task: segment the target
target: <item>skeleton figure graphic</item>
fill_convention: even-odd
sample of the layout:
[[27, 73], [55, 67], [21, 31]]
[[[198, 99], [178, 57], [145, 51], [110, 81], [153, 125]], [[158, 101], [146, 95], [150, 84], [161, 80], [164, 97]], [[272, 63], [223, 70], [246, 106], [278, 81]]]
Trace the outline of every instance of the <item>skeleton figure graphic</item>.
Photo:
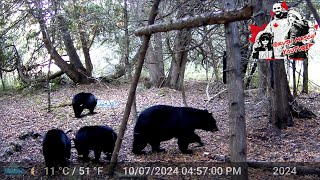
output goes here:
[[282, 7], [281, 3], [276, 3], [273, 5], [273, 9], [272, 9], [275, 15], [275, 17], [273, 18], [279, 19], [283, 19], [287, 18], [287, 11]]
[[[270, 32], [273, 36], [274, 37], [273, 40], [274, 43], [282, 42], [284, 41], [286, 32], [288, 32], [288, 27], [289, 27], [287, 19], [287, 12], [281, 5], [281, 3], [275, 3], [273, 6], [273, 11], [275, 15], [273, 20], [267, 25], [264, 31], [266, 32]], [[283, 59], [284, 57], [284, 55], [282, 53], [283, 46], [277, 46], [273, 48], [274, 50], [274, 58], [277, 59]]]

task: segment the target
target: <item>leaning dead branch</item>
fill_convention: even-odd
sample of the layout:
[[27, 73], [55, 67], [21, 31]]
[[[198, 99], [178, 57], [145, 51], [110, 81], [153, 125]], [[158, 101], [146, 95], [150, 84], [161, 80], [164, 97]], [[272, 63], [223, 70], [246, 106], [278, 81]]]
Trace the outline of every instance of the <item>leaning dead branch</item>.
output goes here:
[[193, 28], [202, 26], [206, 25], [219, 24], [223, 24], [232, 22], [237, 21], [246, 20], [251, 18], [253, 12], [252, 7], [247, 5], [242, 8], [230, 11], [225, 11], [213, 12], [205, 13], [192, 17], [187, 17], [175, 20], [171, 20], [170, 22], [156, 24], [150, 25], [137, 29], [134, 33], [136, 36], [149, 35], [159, 32], [165, 32], [173, 30], [179, 30], [187, 28]]

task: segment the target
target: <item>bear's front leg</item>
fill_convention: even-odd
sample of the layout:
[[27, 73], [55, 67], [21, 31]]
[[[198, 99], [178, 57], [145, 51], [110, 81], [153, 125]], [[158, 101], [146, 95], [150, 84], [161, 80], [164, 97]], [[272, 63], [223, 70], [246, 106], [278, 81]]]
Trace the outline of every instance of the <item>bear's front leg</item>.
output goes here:
[[188, 146], [190, 142], [188, 138], [184, 137], [179, 137], [178, 140], [178, 144], [180, 151], [184, 154], [192, 154], [193, 152], [193, 151], [188, 149]]
[[204, 144], [201, 139], [197, 134], [193, 133], [191, 134], [190, 135], [190, 141], [193, 142], [199, 143], [199, 146], [204, 146]]
[[155, 141], [151, 141], [150, 144], [152, 147], [152, 151], [155, 152], [159, 152], [157, 153], [161, 152], [165, 152], [165, 149], [164, 148], [160, 148], [160, 141], [153, 140]]

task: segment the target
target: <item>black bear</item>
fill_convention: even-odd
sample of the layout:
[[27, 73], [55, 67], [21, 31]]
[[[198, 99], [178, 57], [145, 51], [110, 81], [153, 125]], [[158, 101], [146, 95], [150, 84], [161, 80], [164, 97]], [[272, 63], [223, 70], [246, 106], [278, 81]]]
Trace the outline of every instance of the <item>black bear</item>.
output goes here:
[[82, 92], [77, 94], [73, 97], [72, 104], [75, 115], [75, 117], [79, 118], [81, 114], [84, 109], [89, 109], [91, 115], [92, 114], [93, 114], [97, 103], [97, 99], [95, 97], [92, 93], [86, 93]]
[[200, 147], [204, 145], [200, 137], [196, 134], [194, 132], [195, 129], [200, 129], [213, 132], [218, 131], [215, 119], [213, 118], [211, 113], [206, 110], [202, 110], [188, 107], [176, 107], [164, 105], [155, 105], [144, 110], [139, 116], [136, 123], [134, 130], [134, 137], [132, 153], [137, 154], [141, 154], [145, 153], [142, 151], [148, 143], [152, 146], [152, 151], [158, 152], [162, 152], [166, 150], [160, 148], [160, 142], [165, 141], [171, 139], [175, 137], [178, 139], [178, 145], [181, 152], [185, 154], [191, 154], [193, 150], [188, 150], [188, 145], [191, 143], [196, 142], [200, 144]]
[[63, 167], [67, 165], [67, 161], [70, 157], [71, 151], [71, 141], [68, 137], [62, 130], [58, 129], [52, 129], [48, 131], [44, 137], [43, 142], [43, 153], [45, 161], [47, 167], [56, 167], [61, 166]]
[[86, 161], [88, 160], [89, 150], [93, 150], [95, 155], [95, 162], [99, 162], [100, 157], [102, 151], [107, 155], [106, 159], [110, 161], [114, 146], [117, 138], [117, 134], [113, 131], [113, 129], [107, 126], [84, 126], [77, 132], [76, 137], [74, 140], [75, 146], [79, 155], [83, 155], [83, 160]]

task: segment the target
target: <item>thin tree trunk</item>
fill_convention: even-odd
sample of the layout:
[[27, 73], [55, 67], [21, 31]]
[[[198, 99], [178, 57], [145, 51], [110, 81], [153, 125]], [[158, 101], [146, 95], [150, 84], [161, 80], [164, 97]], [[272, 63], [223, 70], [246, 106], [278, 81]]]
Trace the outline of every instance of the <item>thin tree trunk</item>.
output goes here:
[[[137, 84], [138, 84], [144, 60], [148, 46], [151, 36], [152, 35], [145, 35], [147, 36], [143, 36], [143, 40], [142, 44], [139, 49], [139, 58], [136, 67], [135, 75], [134, 75], [132, 83], [129, 91], [128, 98], [125, 108], [123, 117], [121, 123], [117, 139], [115, 145], [110, 164], [108, 171], [108, 175], [109, 174], [113, 175], [114, 169], [116, 165], [119, 152], [123, 138], [126, 128], [131, 109], [134, 99], [136, 91]], [[158, 7], [160, 3], [161, 0], [155, 0], [149, 16], [148, 23], [149, 25], [154, 24], [155, 18], [157, 16], [158, 12]]]
[[293, 82], [293, 96], [296, 97], [297, 95], [297, 90], [296, 75], [296, 62], [297, 61], [293, 60], [292, 65], [292, 74], [293, 78], [292, 76], [293, 80], [292, 78]]
[[5, 88], [5, 82], [4, 82], [2, 70], [0, 70], [0, 76], [2, 85], [2, 89], [4, 92]]
[[85, 60], [86, 72], [89, 77], [92, 77], [93, 66], [90, 55], [90, 49], [88, 41], [88, 36], [83, 27], [79, 24], [79, 31], [80, 39]]
[[266, 61], [261, 59], [258, 60], [259, 76], [259, 97], [264, 97], [266, 95], [268, 83], [268, 66]]
[[128, 78], [131, 82], [132, 79], [132, 77], [131, 66], [129, 61], [130, 47], [130, 41], [128, 25], [128, 20], [129, 20], [127, 8], [127, 0], [124, 0], [124, 6], [123, 10], [124, 16], [124, 22], [125, 40], [124, 62], [126, 71]]
[[50, 71], [52, 60], [52, 58], [50, 58], [48, 67], [47, 80], [48, 94], [48, 112], [51, 112], [51, 91], [50, 76]]
[[245, 86], [247, 90], [249, 88], [252, 78], [257, 67], [257, 63], [255, 61], [254, 63], [251, 70], [250, 74], [248, 78]]
[[171, 62], [171, 64], [168, 76], [165, 83], [165, 86], [178, 90], [181, 90], [182, 88], [183, 83], [184, 79], [184, 74], [186, 66], [188, 53], [188, 50], [184, 50], [189, 43], [190, 45], [191, 37], [191, 30], [182, 30], [177, 32], [177, 35], [175, 39], [175, 48], [177, 51], [174, 56], [175, 56]]
[[227, 84], [227, 56], [226, 51], [224, 51], [223, 56], [223, 83], [226, 84]]
[[[213, 46], [212, 41], [211, 42], [208, 38], [207, 40], [205, 40], [207, 46], [208, 46], [210, 54], [209, 56], [212, 61], [214, 77], [215, 77], [214, 79], [218, 81], [220, 78], [219, 79], [218, 66], [218, 61], [216, 57], [215, 56], [215, 51]], [[208, 74], [209, 70], [209, 60], [207, 60], [206, 63], [206, 78], [208, 82], [209, 80]], [[207, 31], [207, 27], [204, 28], [205, 34], [207, 34], [208, 30]]]
[[[125, 56], [124, 62], [126, 71], [128, 76], [128, 78], [132, 83], [133, 79], [132, 77], [131, 66], [129, 61], [130, 47], [130, 41], [128, 25], [129, 16], [128, 18], [127, 4], [128, 6], [127, 0], [124, 0], [124, 6], [123, 10], [124, 16], [124, 22], [125, 40], [125, 52], [124, 56]], [[136, 98], [135, 96], [133, 102], [132, 106], [133, 116], [136, 121], [138, 116], [137, 110], [136, 103]]]
[[[309, 82], [308, 75], [308, 57], [306, 57], [303, 62], [303, 80], [302, 89], [301, 93], [308, 94], [308, 80]], [[309, 20], [310, 16], [310, 9], [309, 11], [308, 7], [306, 7], [306, 19]]]
[[[229, 115], [230, 137], [230, 146], [229, 146], [231, 158], [231, 162], [246, 162], [247, 160], [246, 128], [245, 115], [244, 92], [242, 75], [241, 52], [239, 45], [240, 43], [239, 34], [239, 30], [238, 26], [236, 22], [231, 22], [233, 23], [225, 24], [226, 42], [227, 57], [228, 75], [229, 109]], [[240, 176], [231, 176], [231, 179], [244, 180], [248, 179], [248, 169], [245, 163]], [[226, 10], [235, 9], [236, 7], [234, 0], [226, 0], [224, 6]]]
[[303, 65], [303, 82], [302, 93], [308, 94], [308, 80], [309, 82], [308, 75], [308, 58], [306, 58], [305, 60], [304, 58]]

